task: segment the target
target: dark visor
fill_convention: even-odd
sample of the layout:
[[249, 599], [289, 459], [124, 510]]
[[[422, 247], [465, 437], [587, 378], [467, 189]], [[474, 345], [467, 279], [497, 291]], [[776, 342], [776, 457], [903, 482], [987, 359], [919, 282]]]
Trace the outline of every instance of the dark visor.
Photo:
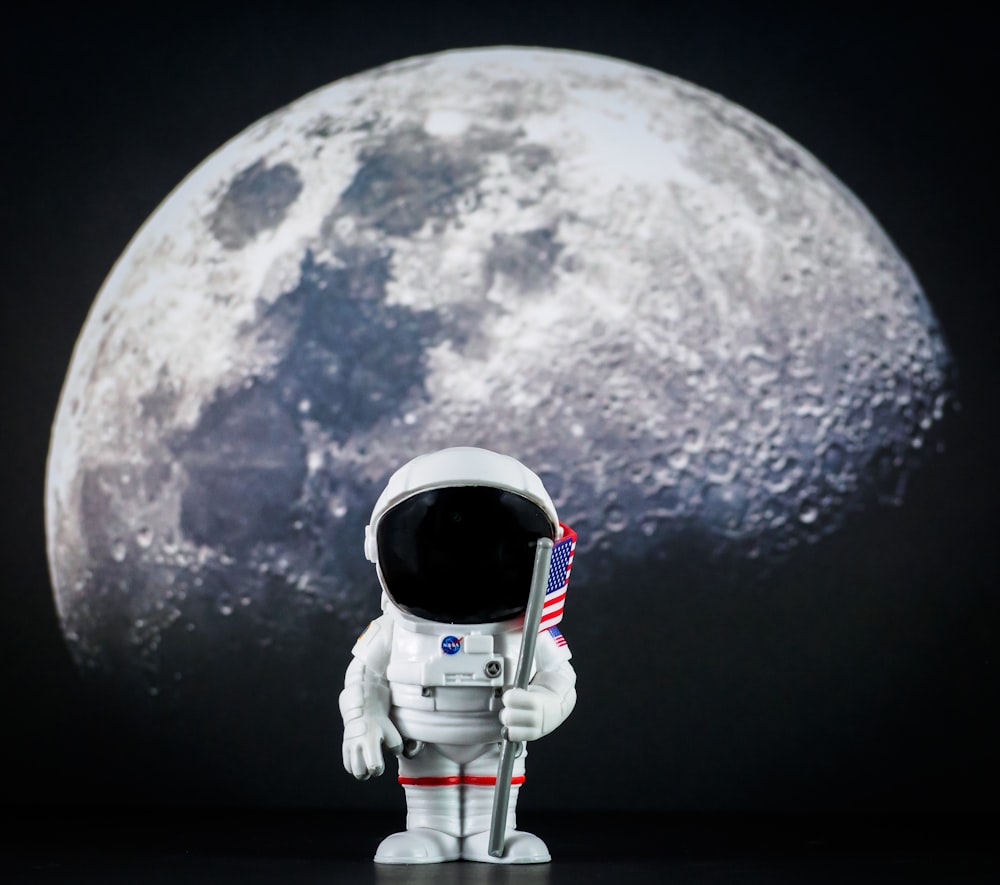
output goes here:
[[535, 542], [542, 536], [553, 538], [554, 531], [542, 508], [518, 494], [493, 487], [471, 486], [445, 488], [422, 492], [398, 504], [383, 516], [377, 530], [378, 559], [388, 595], [398, 607], [416, 616], [434, 621], [463, 624], [500, 622], [514, 618], [525, 611], [532, 575]]

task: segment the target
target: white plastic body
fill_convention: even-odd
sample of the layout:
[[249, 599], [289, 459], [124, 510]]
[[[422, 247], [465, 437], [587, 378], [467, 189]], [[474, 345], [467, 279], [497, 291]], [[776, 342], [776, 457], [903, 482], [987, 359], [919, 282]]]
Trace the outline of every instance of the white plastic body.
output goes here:
[[[515, 742], [529, 742], [553, 731], [569, 716], [576, 702], [575, 677], [568, 646], [557, 630], [539, 632], [527, 689], [513, 687], [524, 626], [524, 616], [506, 622], [462, 625], [425, 620], [403, 611], [391, 602], [380, 569], [383, 615], [374, 620], [355, 645], [340, 703], [345, 725], [344, 764], [359, 780], [383, 773], [385, 753], [398, 754], [400, 779], [408, 800], [407, 833], [388, 837], [375, 856], [379, 863], [428, 863], [460, 857], [489, 862], [535, 863], [549, 859], [543, 842], [515, 829], [515, 809], [527, 751], [515, 761], [506, 830], [508, 849], [499, 861], [486, 851], [492, 799], [504, 728]], [[413, 495], [429, 489], [468, 486], [496, 487], [514, 492], [536, 503], [550, 520], [555, 538], [562, 536], [556, 510], [539, 477], [515, 459], [482, 449], [460, 446], [415, 458], [394, 474], [376, 504], [365, 533], [365, 554], [378, 567], [377, 530], [385, 512]]]
[[[499, 717], [505, 691], [512, 687], [522, 636], [522, 619], [497, 624], [453, 625], [419, 619], [399, 609], [384, 597], [385, 615], [375, 620], [356, 645], [353, 654], [362, 665], [367, 679], [382, 679], [387, 687], [388, 708], [384, 710], [405, 740], [447, 745], [441, 752], [462, 759], [468, 758], [470, 749], [501, 741], [502, 724]], [[568, 646], [558, 646], [547, 630], [539, 635], [530, 678], [547, 696], [545, 734], [561, 724], [575, 704], [575, 678]], [[454, 637], [460, 648], [454, 655], [443, 652], [443, 644]]]

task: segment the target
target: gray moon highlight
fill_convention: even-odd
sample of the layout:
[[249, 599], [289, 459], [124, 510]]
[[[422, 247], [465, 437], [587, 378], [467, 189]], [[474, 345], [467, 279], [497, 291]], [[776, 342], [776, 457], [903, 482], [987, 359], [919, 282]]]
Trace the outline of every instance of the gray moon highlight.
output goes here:
[[170, 692], [228, 653], [312, 656], [337, 674], [347, 648], [327, 649], [327, 635], [358, 631], [377, 609], [377, 581], [362, 553], [363, 526], [389, 472], [415, 454], [449, 445], [481, 445], [514, 455], [542, 475], [563, 518], [581, 537], [574, 595], [598, 594], [622, 563], [648, 563], [647, 583], [621, 592], [654, 593], [680, 546], [714, 561], [771, 563], [843, 526], [857, 509], [900, 500], [949, 400], [949, 355], [918, 281], [873, 217], [814, 157], [770, 125], [717, 95], [671, 76], [605, 57], [556, 50], [497, 48], [450, 52], [402, 61], [331, 84], [264, 118], [209, 157], [171, 193], [135, 236], [105, 282], [78, 340], [55, 419], [47, 473], [47, 539], [56, 599], [67, 642], [81, 667], [136, 678], [151, 695]]

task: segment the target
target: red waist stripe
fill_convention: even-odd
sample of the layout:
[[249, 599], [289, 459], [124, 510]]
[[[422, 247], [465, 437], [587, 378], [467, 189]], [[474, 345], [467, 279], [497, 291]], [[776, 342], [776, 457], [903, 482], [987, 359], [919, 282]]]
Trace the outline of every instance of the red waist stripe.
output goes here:
[[[398, 782], [403, 785], [424, 786], [430, 787], [463, 785], [484, 786], [494, 786], [496, 782], [496, 776], [478, 776], [472, 775], [458, 776], [449, 776], [410, 777], [398, 776]], [[510, 784], [519, 785], [525, 783], [525, 775], [513, 776]]]
[[[462, 783], [467, 785], [482, 786], [496, 786], [496, 776], [481, 776], [467, 775], [462, 777]], [[513, 785], [519, 785], [525, 783], [525, 775], [513, 776], [510, 783]]]

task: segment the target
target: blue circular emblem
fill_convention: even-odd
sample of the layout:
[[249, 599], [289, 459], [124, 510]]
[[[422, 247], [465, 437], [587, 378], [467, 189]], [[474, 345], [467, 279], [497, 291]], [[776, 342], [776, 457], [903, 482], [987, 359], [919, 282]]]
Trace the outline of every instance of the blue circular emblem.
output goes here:
[[443, 638], [441, 644], [441, 648], [443, 653], [450, 655], [456, 654], [460, 650], [461, 644], [461, 639], [453, 635], [450, 635]]

